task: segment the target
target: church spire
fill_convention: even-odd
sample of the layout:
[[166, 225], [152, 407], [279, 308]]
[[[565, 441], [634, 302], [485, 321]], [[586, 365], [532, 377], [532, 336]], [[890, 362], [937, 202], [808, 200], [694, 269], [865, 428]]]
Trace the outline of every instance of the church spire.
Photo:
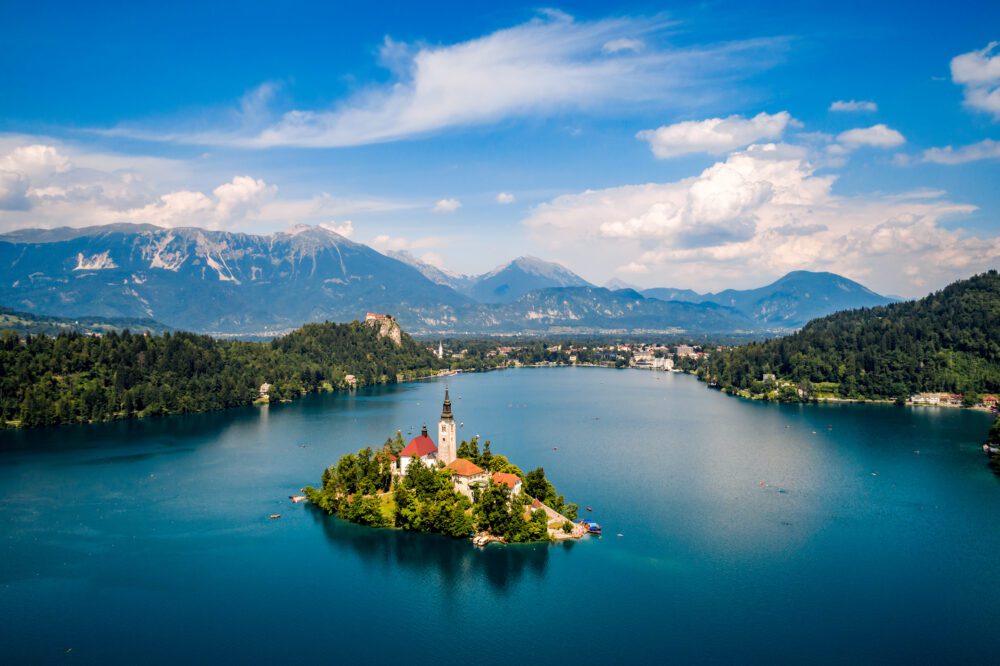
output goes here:
[[443, 406], [441, 417], [443, 420], [448, 419], [448, 420], [453, 419], [452, 409], [450, 400], [448, 387], [446, 386], [445, 396]]

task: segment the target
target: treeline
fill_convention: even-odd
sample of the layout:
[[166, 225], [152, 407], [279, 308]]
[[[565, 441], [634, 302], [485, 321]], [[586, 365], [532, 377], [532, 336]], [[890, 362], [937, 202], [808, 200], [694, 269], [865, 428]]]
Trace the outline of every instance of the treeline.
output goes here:
[[786, 384], [779, 398], [790, 400], [811, 399], [818, 391], [845, 398], [887, 399], [901, 400], [917, 392], [929, 391], [974, 394], [1000, 391], [1000, 277], [995, 270], [955, 283], [920, 300], [838, 313], [813, 321], [793, 335], [764, 342], [749, 344], [712, 354], [698, 367], [699, 376], [729, 391], [748, 391], [753, 394], [765, 394], [776, 384], [763, 381], [765, 374], [797, 384], [791, 391]]
[[410, 378], [429, 374], [446, 365], [404, 333], [400, 346], [378, 334], [372, 327], [355, 322], [310, 324], [268, 343], [225, 340], [183, 332], [150, 335], [114, 332], [97, 337], [68, 332], [57, 336], [19, 335], [11, 331], [0, 332], [0, 422], [4, 426], [42, 426], [215, 410], [253, 403], [263, 383], [270, 384], [270, 399], [289, 399], [314, 390], [345, 388], [347, 375], [355, 375], [357, 386], [396, 382], [399, 377]]
[[[377, 452], [370, 447], [345, 456], [322, 473], [320, 488], [306, 487], [304, 491], [309, 501], [325, 511], [348, 521], [374, 527], [394, 527], [406, 530], [432, 532], [454, 537], [467, 537], [475, 531], [485, 531], [512, 543], [548, 540], [548, 520], [544, 511], [529, 511], [531, 497], [536, 498], [572, 519], [576, 517], [577, 505], [566, 503], [545, 476], [542, 467], [525, 474], [504, 456], [491, 453], [489, 441], [472, 461], [489, 471], [501, 471], [515, 474], [522, 479], [523, 492], [514, 496], [507, 486], [488, 480], [485, 486], [474, 491], [475, 502], [455, 490], [451, 471], [443, 467], [426, 465], [418, 458], [411, 459], [404, 477], [392, 477], [393, 458], [403, 446], [398, 432]], [[459, 445], [459, 457], [479, 449], [476, 440]], [[563, 529], [572, 529], [569, 522]]]

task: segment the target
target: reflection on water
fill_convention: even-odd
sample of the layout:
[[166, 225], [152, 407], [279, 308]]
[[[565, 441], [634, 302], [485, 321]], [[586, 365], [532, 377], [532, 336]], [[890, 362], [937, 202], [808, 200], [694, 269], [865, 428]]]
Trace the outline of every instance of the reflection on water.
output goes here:
[[310, 505], [306, 508], [311, 518], [323, 531], [331, 547], [339, 551], [350, 551], [357, 555], [366, 567], [384, 572], [409, 571], [420, 577], [432, 577], [447, 591], [463, 587], [470, 572], [481, 573], [493, 589], [501, 592], [510, 588], [526, 575], [543, 578], [547, 567], [550, 547], [571, 549], [574, 544], [570, 542], [550, 545], [546, 544], [492, 545], [481, 549], [473, 547], [468, 540], [451, 538], [439, 535], [392, 529], [379, 529], [356, 525], [325, 514], [322, 510]]

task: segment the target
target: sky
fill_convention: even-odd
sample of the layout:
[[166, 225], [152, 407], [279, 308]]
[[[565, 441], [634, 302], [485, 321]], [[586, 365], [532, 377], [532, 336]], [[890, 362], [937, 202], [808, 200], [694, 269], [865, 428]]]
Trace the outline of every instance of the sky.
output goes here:
[[271, 2], [81, 3], [0, 1], [0, 230], [138, 222], [263, 234], [318, 224], [382, 251], [403, 250], [446, 270], [476, 275], [523, 254], [559, 262], [598, 285], [614, 279], [640, 287], [692, 288], [701, 291], [760, 286], [793, 269], [835, 271], [887, 295], [919, 296], [1000, 262], [1000, 2], [793, 2], [559, 3], [343, 3]]

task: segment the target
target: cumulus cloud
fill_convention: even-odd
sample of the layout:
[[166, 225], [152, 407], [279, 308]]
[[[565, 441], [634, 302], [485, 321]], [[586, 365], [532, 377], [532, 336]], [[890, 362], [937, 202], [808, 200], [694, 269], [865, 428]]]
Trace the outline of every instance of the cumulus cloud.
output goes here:
[[965, 104], [970, 108], [991, 114], [995, 120], [1000, 120], [1000, 53], [996, 53], [1000, 42], [989, 42], [985, 48], [955, 56], [951, 62], [952, 81], [963, 88]]
[[880, 123], [867, 128], [854, 128], [841, 133], [836, 137], [839, 144], [849, 151], [860, 147], [889, 148], [897, 147], [905, 143], [905, 138], [900, 132]]
[[[920, 293], [924, 284], [938, 285], [992, 266], [1000, 257], [1000, 238], [976, 236], [954, 227], [953, 218], [975, 211], [975, 206], [952, 202], [940, 192], [919, 191], [877, 196], [837, 196], [832, 191], [836, 176], [819, 173], [803, 153], [778, 145], [753, 146], [709, 167], [697, 176], [671, 182], [623, 186], [560, 196], [533, 209], [524, 223], [539, 242], [556, 248], [574, 264], [612, 267], [621, 272], [647, 274], [646, 283], [705, 290], [769, 280], [794, 269], [828, 270], [852, 277], [886, 293]], [[910, 265], [919, 267], [919, 272], [905, 272]]]
[[23, 174], [11, 171], [0, 170], [0, 210], [26, 210], [31, 207], [27, 195], [28, 193], [29, 181]]
[[828, 110], [832, 112], [876, 112], [878, 108], [877, 104], [873, 101], [863, 100], [839, 100], [832, 102]]
[[515, 201], [515, 197], [513, 194], [506, 192], [501, 192], [497, 194], [496, 199], [497, 203], [502, 204], [510, 204]]
[[386, 39], [379, 58], [392, 75], [387, 83], [366, 87], [326, 109], [293, 109], [264, 122], [239, 111], [237, 120], [224, 127], [192, 129], [184, 131], [118, 127], [107, 133], [208, 145], [333, 147], [362, 145], [419, 136], [449, 128], [488, 124], [507, 118], [556, 114], [574, 110], [619, 109], [653, 102], [678, 107], [722, 95], [714, 84], [724, 76], [730, 92], [738, 76], [770, 65], [785, 40], [750, 40], [711, 46], [655, 47], [656, 37], [670, 24], [662, 19], [618, 18], [579, 22], [560, 12], [546, 12], [531, 21], [470, 40], [448, 45], [410, 45]]
[[88, 226], [120, 222], [144, 222], [163, 225], [183, 225], [250, 230], [271, 230], [298, 223], [315, 224], [360, 213], [419, 208], [418, 204], [375, 198], [338, 197], [325, 193], [305, 198], [278, 198], [276, 186], [249, 175], [228, 176], [222, 184], [205, 187], [190, 185], [194, 179], [211, 182], [205, 174], [193, 174], [187, 163], [169, 159], [126, 155], [94, 151], [42, 137], [0, 134], [0, 230], [22, 227]]
[[54, 146], [39, 144], [19, 146], [0, 159], [0, 170], [22, 174], [29, 179], [43, 177], [52, 173], [67, 171], [71, 165], [69, 158], [61, 153]]
[[774, 114], [760, 113], [749, 119], [735, 114], [726, 118], [714, 118], [698, 121], [686, 121], [638, 132], [637, 138], [647, 141], [656, 157], [662, 159], [693, 153], [723, 154], [759, 141], [778, 139], [789, 125], [798, 125], [788, 112], [784, 111]]
[[277, 188], [266, 184], [263, 180], [245, 176], [235, 176], [232, 181], [219, 186], [212, 191], [217, 201], [214, 212], [217, 219], [222, 220], [229, 220], [235, 217], [243, 217], [250, 211], [258, 209], [261, 203], [275, 193]]
[[956, 149], [950, 145], [943, 147], [936, 147], [925, 150], [922, 155], [923, 162], [951, 165], [957, 165], [977, 161], [991, 159], [1000, 159], [1000, 142], [988, 139], [976, 143], [960, 147]]
[[332, 220], [321, 224], [318, 226], [338, 234], [346, 238], [350, 238], [354, 232], [353, 222], [349, 220], [339, 223]]
[[160, 196], [158, 200], [137, 209], [127, 210], [122, 213], [122, 220], [166, 226], [200, 226], [208, 228], [223, 228], [236, 221], [241, 221], [260, 209], [261, 204], [276, 191], [276, 187], [267, 185], [264, 181], [247, 176], [236, 176], [231, 181], [214, 188], [211, 197], [201, 192], [185, 190], [168, 193]]
[[454, 198], [446, 198], [436, 201], [432, 209], [432, 212], [441, 213], [450, 213], [455, 211], [461, 207], [461, 202]]

